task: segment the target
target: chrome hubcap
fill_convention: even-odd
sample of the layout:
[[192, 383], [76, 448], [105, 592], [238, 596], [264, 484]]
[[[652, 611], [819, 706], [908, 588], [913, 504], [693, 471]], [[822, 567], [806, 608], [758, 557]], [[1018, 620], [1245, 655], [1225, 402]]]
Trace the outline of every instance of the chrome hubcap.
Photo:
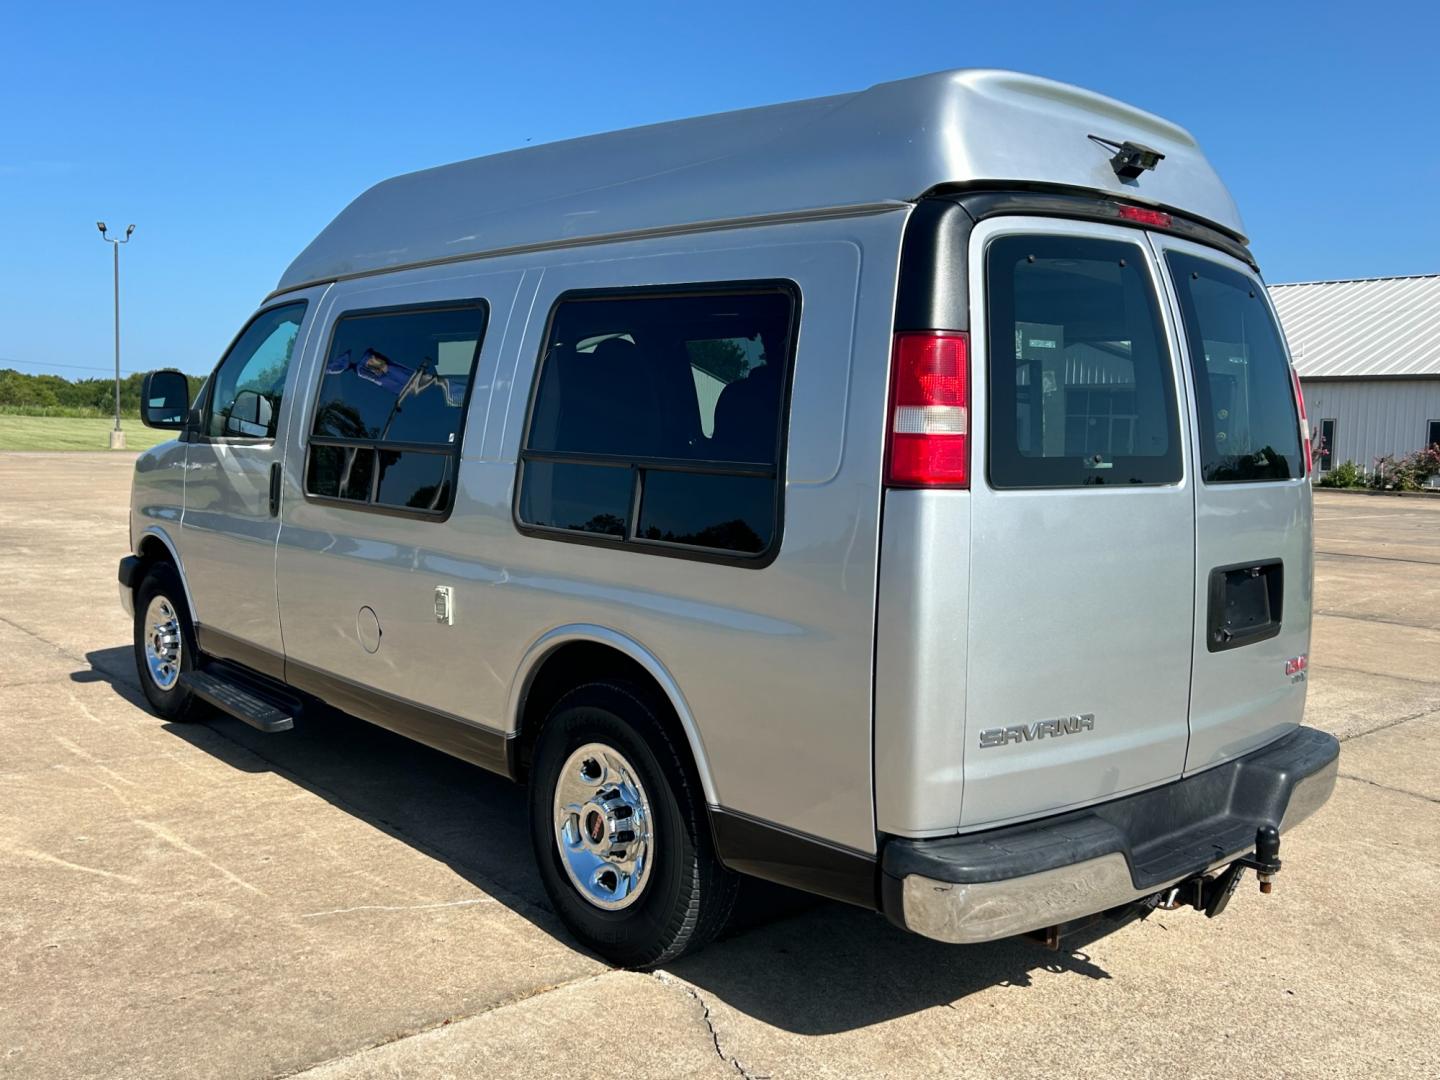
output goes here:
[[566, 761], [557, 780], [554, 801], [554, 829], [560, 858], [572, 883], [589, 902], [604, 910], [620, 910], [634, 903], [643, 892], [649, 877], [654, 853], [649, 801], [633, 767], [619, 752], [603, 744], [591, 743], [576, 749]]
[[153, 683], [163, 691], [171, 690], [179, 679], [182, 650], [182, 637], [177, 612], [165, 596], [155, 596], [148, 605], [145, 616], [144, 647], [148, 670]]

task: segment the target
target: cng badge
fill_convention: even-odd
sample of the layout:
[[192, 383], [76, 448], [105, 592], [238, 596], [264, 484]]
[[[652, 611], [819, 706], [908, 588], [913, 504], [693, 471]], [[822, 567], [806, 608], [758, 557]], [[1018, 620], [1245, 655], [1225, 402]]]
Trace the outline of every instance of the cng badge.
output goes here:
[[1095, 715], [1086, 713], [1032, 723], [1027, 725], [1014, 725], [981, 730], [979, 738], [979, 748], [990, 748], [1005, 745], [1012, 742], [1017, 743], [1028, 742], [1050, 737], [1094, 731]]

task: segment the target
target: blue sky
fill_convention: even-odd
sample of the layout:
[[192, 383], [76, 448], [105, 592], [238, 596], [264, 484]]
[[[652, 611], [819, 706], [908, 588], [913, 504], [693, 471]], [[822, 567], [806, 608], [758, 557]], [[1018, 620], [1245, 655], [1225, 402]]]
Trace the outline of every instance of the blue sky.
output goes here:
[[138, 227], [122, 258], [123, 367], [129, 371], [169, 365], [205, 372], [294, 255], [356, 192], [392, 174], [533, 143], [679, 117], [856, 89], [881, 81], [959, 65], [1008, 67], [1084, 85], [1174, 119], [1195, 133], [1233, 190], [1269, 281], [1440, 272], [1440, 81], [1433, 47], [1440, 17], [1424, 5], [1219, 3], [1200, 5], [1014, 2], [768, 3], [495, 5], [466, 3], [155, 5], [31, 5], [8, 19], [0, 43], [0, 365], [77, 376], [103, 373], [112, 362], [110, 256], [93, 223]]

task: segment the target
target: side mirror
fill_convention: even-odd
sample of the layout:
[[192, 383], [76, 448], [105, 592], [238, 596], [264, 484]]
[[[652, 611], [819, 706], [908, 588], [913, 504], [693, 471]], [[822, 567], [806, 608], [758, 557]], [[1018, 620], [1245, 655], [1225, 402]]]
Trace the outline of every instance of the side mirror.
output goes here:
[[252, 390], [240, 390], [225, 417], [224, 428], [226, 435], [254, 438], [271, 438], [271, 423], [273, 416], [273, 407], [269, 399]]
[[141, 404], [141, 421], [148, 427], [159, 429], [178, 430], [184, 427], [189, 407], [189, 385], [187, 377], [180, 371], [173, 369], [163, 369], [146, 374], [142, 383]]

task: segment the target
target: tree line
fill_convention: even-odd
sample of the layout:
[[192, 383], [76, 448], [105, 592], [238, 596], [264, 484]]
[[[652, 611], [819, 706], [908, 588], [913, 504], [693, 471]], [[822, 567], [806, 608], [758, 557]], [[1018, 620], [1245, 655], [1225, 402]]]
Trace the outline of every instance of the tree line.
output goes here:
[[[114, 415], [114, 378], [89, 378], [72, 380], [52, 374], [30, 374], [3, 367], [0, 371], [0, 411], [12, 414], [53, 415]], [[138, 417], [143, 376], [137, 373], [121, 378], [121, 416]], [[203, 377], [190, 375], [189, 379], [192, 402], [203, 381]]]

